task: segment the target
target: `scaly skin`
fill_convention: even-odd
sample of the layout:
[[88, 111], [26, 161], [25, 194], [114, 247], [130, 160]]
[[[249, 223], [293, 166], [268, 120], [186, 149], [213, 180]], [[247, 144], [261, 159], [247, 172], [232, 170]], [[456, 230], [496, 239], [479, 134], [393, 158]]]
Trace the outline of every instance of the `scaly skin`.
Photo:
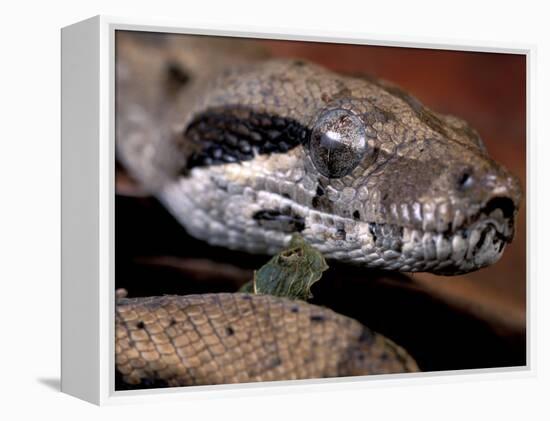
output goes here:
[[[148, 36], [121, 32], [117, 36], [117, 158], [138, 181], [163, 202], [190, 234], [211, 244], [257, 253], [274, 254], [288, 244], [293, 233], [298, 232], [328, 258], [369, 267], [410, 272], [423, 271], [449, 275], [472, 271], [496, 262], [513, 235], [514, 219], [522, 197], [518, 181], [488, 155], [476, 131], [456, 117], [438, 114], [388, 82], [340, 75], [302, 60], [269, 59], [250, 42], [185, 36]], [[356, 322], [306, 304], [299, 304], [305, 315], [320, 311], [331, 321], [316, 325], [304, 315], [303, 330], [285, 320], [290, 304], [265, 297], [252, 297], [249, 317], [230, 316], [244, 299], [238, 296], [202, 297], [119, 301], [117, 308], [117, 369], [132, 383], [159, 378], [171, 385], [315, 377], [413, 370], [415, 365], [399, 351], [390, 352], [383, 339], [350, 357], [349, 348], [357, 349], [361, 328]], [[223, 327], [233, 323], [245, 338], [276, 340], [279, 351], [263, 346], [249, 348], [246, 341], [234, 349], [230, 342], [238, 339], [223, 336]], [[185, 313], [189, 303], [204, 323], [199, 335]], [[173, 327], [161, 302], [166, 303], [182, 320]], [[313, 345], [314, 341], [327, 344], [336, 334], [342, 337], [328, 348]], [[306, 339], [295, 346], [298, 336], [287, 333], [295, 329]], [[152, 336], [169, 343], [153, 346]], [[211, 349], [229, 351], [216, 357]], [[272, 304], [281, 307], [271, 318]], [[220, 329], [217, 335], [209, 333], [213, 325]], [[194, 346], [182, 345], [194, 336]], [[182, 347], [170, 342], [181, 337]]]
[[302, 302], [268, 296], [241, 294], [205, 294], [185, 296], [169, 296], [119, 300], [116, 309], [116, 365], [125, 382], [132, 385], [181, 386], [348, 376], [418, 371], [416, 363], [404, 350], [382, 336], [371, 331], [356, 321], [327, 309]]
[[[515, 215], [522, 197], [518, 180], [488, 156], [476, 131], [458, 118], [435, 113], [398, 88], [386, 82], [343, 76], [304, 61], [263, 59], [261, 53], [250, 53], [250, 43], [238, 49], [239, 41], [228, 41], [233, 49], [227, 53], [227, 41], [170, 36], [162, 44], [150, 46], [127, 34], [118, 39], [117, 116], [117, 155], [131, 173], [156, 195], [192, 235], [213, 244], [255, 253], [274, 254], [289, 243], [292, 233], [297, 231], [328, 258], [381, 269], [456, 274], [475, 270], [496, 262], [513, 236]], [[343, 111], [351, 116], [364, 138], [364, 152], [346, 174], [330, 175], [317, 164], [329, 155], [337, 170], [351, 162], [356, 155], [345, 148], [328, 155], [316, 149], [311, 139], [319, 128], [324, 134], [334, 131], [353, 146], [359, 136], [345, 124], [333, 127], [326, 125], [326, 113]], [[183, 72], [192, 63], [202, 71], [188, 71], [190, 79], [176, 90], [167, 82], [166, 65], [177, 59]], [[200, 56], [187, 46], [203, 42]]]

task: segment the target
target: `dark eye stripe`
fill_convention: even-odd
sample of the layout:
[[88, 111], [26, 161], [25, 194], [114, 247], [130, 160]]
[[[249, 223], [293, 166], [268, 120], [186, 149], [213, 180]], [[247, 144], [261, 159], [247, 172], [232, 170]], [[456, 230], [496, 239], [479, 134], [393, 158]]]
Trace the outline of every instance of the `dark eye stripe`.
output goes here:
[[252, 159], [259, 154], [284, 153], [304, 142], [309, 137], [309, 129], [294, 120], [264, 113], [260, 113], [241, 107], [225, 107], [218, 109], [211, 109], [199, 115], [193, 119], [184, 132], [185, 140], [190, 143], [188, 156], [185, 171], [198, 167], [238, 162]]

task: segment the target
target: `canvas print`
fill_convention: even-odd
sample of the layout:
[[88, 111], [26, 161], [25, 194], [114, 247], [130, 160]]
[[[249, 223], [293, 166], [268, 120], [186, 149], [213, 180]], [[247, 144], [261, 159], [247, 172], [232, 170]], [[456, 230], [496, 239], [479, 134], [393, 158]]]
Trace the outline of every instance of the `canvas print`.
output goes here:
[[126, 31], [115, 31], [116, 173], [115, 228], [115, 354], [116, 390], [276, 381], [521, 366], [526, 365], [526, 253], [525, 249], [526, 57], [521, 55]]

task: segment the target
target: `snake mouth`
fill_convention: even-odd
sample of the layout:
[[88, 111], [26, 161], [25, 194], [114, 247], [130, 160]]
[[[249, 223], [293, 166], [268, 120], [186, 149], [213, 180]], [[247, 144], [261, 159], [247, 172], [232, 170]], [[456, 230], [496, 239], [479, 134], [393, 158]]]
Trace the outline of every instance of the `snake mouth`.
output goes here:
[[429, 272], [445, 275], [466, 273], [494, 263], [501, 257], [506, 244], [511, 241], [512, 235], [500, 225], [491, 220], [483, 220], [468, 228], [459, 230], [453, 233], [445, 233], [417, 230], [404, 227], [389, 226], [385, 224], [369, 224], [369, 229], [377, 258], [367, 264], [370, 266], [406, 272]]
[[477, 214], [470, 223], [470, 226], [474, 228], [482, 228], [480, 241], [484, 240], [485, 234], [492, 228], [495, 232], [495, 237], [504, 242], [509, 243], [513, 240], [514, 232], [514, 220], [516, 207], [511, 199], [504, 197], [491, 198], [487, 203]]
[[495, 211], [500, 210], [504, 219], [513, 219], [516, 209], [516, 207], [512, 199], [505, 197], [495, 197], [488, 201], [486, 205], [482, 209], [480, 212], [483, 215], [491, 215]]
[[424, 271], [444, 275], [452, 275], [466, 273], [492, 264], [499, 260], [507, 243], [512, 241], [514, 234], [514, 221], [515, 207], [512, 201], [506, 198], [497, 198], [490, 201], [466, 223], [460, 228], [440, 232], [395, 225], [368, 223], [369, 231], [379, 259], [373, 263], [384, 269], [386, 268], [408, 272], [419, 272]]

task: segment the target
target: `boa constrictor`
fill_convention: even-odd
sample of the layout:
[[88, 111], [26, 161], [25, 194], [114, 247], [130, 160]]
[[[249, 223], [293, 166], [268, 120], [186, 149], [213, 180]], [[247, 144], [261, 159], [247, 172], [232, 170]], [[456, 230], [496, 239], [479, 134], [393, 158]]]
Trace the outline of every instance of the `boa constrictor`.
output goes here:
[[[432, 111], [393, 84], [370, 78], [339, 75], [307, 61], [271, 58], [251, 40], [118, 31], [116, 45], [116, 158], [145, 189], [158, 198], [192, 236], [214, 245], [255, 253], [273, 254], [285, 247], [296, 232], [329, 259], [367, 267], [404, 272], [425, 271], [447, 275], [469, 272], [496, 262], [514, 233], [514, 219], [522, 197], [517, 179], [489, 157], [478, 134], [464, 120]], [[204, 295], [117, 299], [116, 330], [116, 366], [125, 383], [146, 386], [174, 386], [417, 371], [417, 364], [402, 348], [349, 318], [320, 307], [276, 297], [242, 294], [208, 294]]]

